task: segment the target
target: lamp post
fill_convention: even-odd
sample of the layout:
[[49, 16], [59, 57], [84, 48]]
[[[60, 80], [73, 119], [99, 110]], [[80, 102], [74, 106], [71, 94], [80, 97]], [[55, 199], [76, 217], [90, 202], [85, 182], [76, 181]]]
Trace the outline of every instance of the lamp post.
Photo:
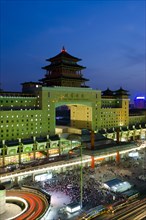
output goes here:
[[83, 195], [83, 172], [82, 159], [82, 142], [81, 140], [80, 153], [81, 160], [80, 169], [80, 204], [82, 210], [83, 203], [82, 205]]
[[7, 152], [7, 146], [5, 144], [5, 140], [2, 141], [3, 145], [2, 150], [3, 154], [2, 152], [3, 162], [3, 168], [5, 165], [5, 155], [7, 154], [6, 150]]
[[[146, 147], [144, 149], [144, 155], [143, 168], [143, 176], [146, 177]], [[144, 141], [145, 147], [146, 145], [146, 132], [145, 130], [145, 136]]]
[[21, 138], [18, 138], [19, 144], [18, 148], [19, 156], [19, 166], [21, 163], [21, 157], [22, 149], [22, 145]]

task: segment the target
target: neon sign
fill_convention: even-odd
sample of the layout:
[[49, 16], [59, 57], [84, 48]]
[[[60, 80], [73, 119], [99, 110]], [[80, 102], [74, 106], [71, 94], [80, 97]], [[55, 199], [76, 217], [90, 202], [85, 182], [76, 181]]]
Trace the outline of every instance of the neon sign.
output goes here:
[[145, 97], [143, 96], [138, 96], [135, 98], [139, 100], [140, 99], [145, 100]]

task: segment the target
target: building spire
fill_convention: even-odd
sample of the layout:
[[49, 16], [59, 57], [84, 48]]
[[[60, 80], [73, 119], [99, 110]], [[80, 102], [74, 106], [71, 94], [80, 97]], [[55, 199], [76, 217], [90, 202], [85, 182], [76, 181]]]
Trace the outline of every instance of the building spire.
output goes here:
[[65, 47], [63, 45], [61, 52], [66, 52]]

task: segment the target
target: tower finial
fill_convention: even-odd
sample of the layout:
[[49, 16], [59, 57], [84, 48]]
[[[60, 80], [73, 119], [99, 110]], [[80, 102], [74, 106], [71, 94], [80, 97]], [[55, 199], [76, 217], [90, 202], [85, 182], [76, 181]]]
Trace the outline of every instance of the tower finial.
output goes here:
[[66, 52], [65, 47], [63, 45], [61, 52]]

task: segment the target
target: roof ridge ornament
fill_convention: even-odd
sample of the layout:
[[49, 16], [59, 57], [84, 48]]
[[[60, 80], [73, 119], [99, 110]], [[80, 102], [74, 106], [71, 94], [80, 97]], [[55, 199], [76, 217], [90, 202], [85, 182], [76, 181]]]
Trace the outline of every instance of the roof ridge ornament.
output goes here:
[[64, 46], [63, 45], [61, 52], [66, 52], [66, 50]]

